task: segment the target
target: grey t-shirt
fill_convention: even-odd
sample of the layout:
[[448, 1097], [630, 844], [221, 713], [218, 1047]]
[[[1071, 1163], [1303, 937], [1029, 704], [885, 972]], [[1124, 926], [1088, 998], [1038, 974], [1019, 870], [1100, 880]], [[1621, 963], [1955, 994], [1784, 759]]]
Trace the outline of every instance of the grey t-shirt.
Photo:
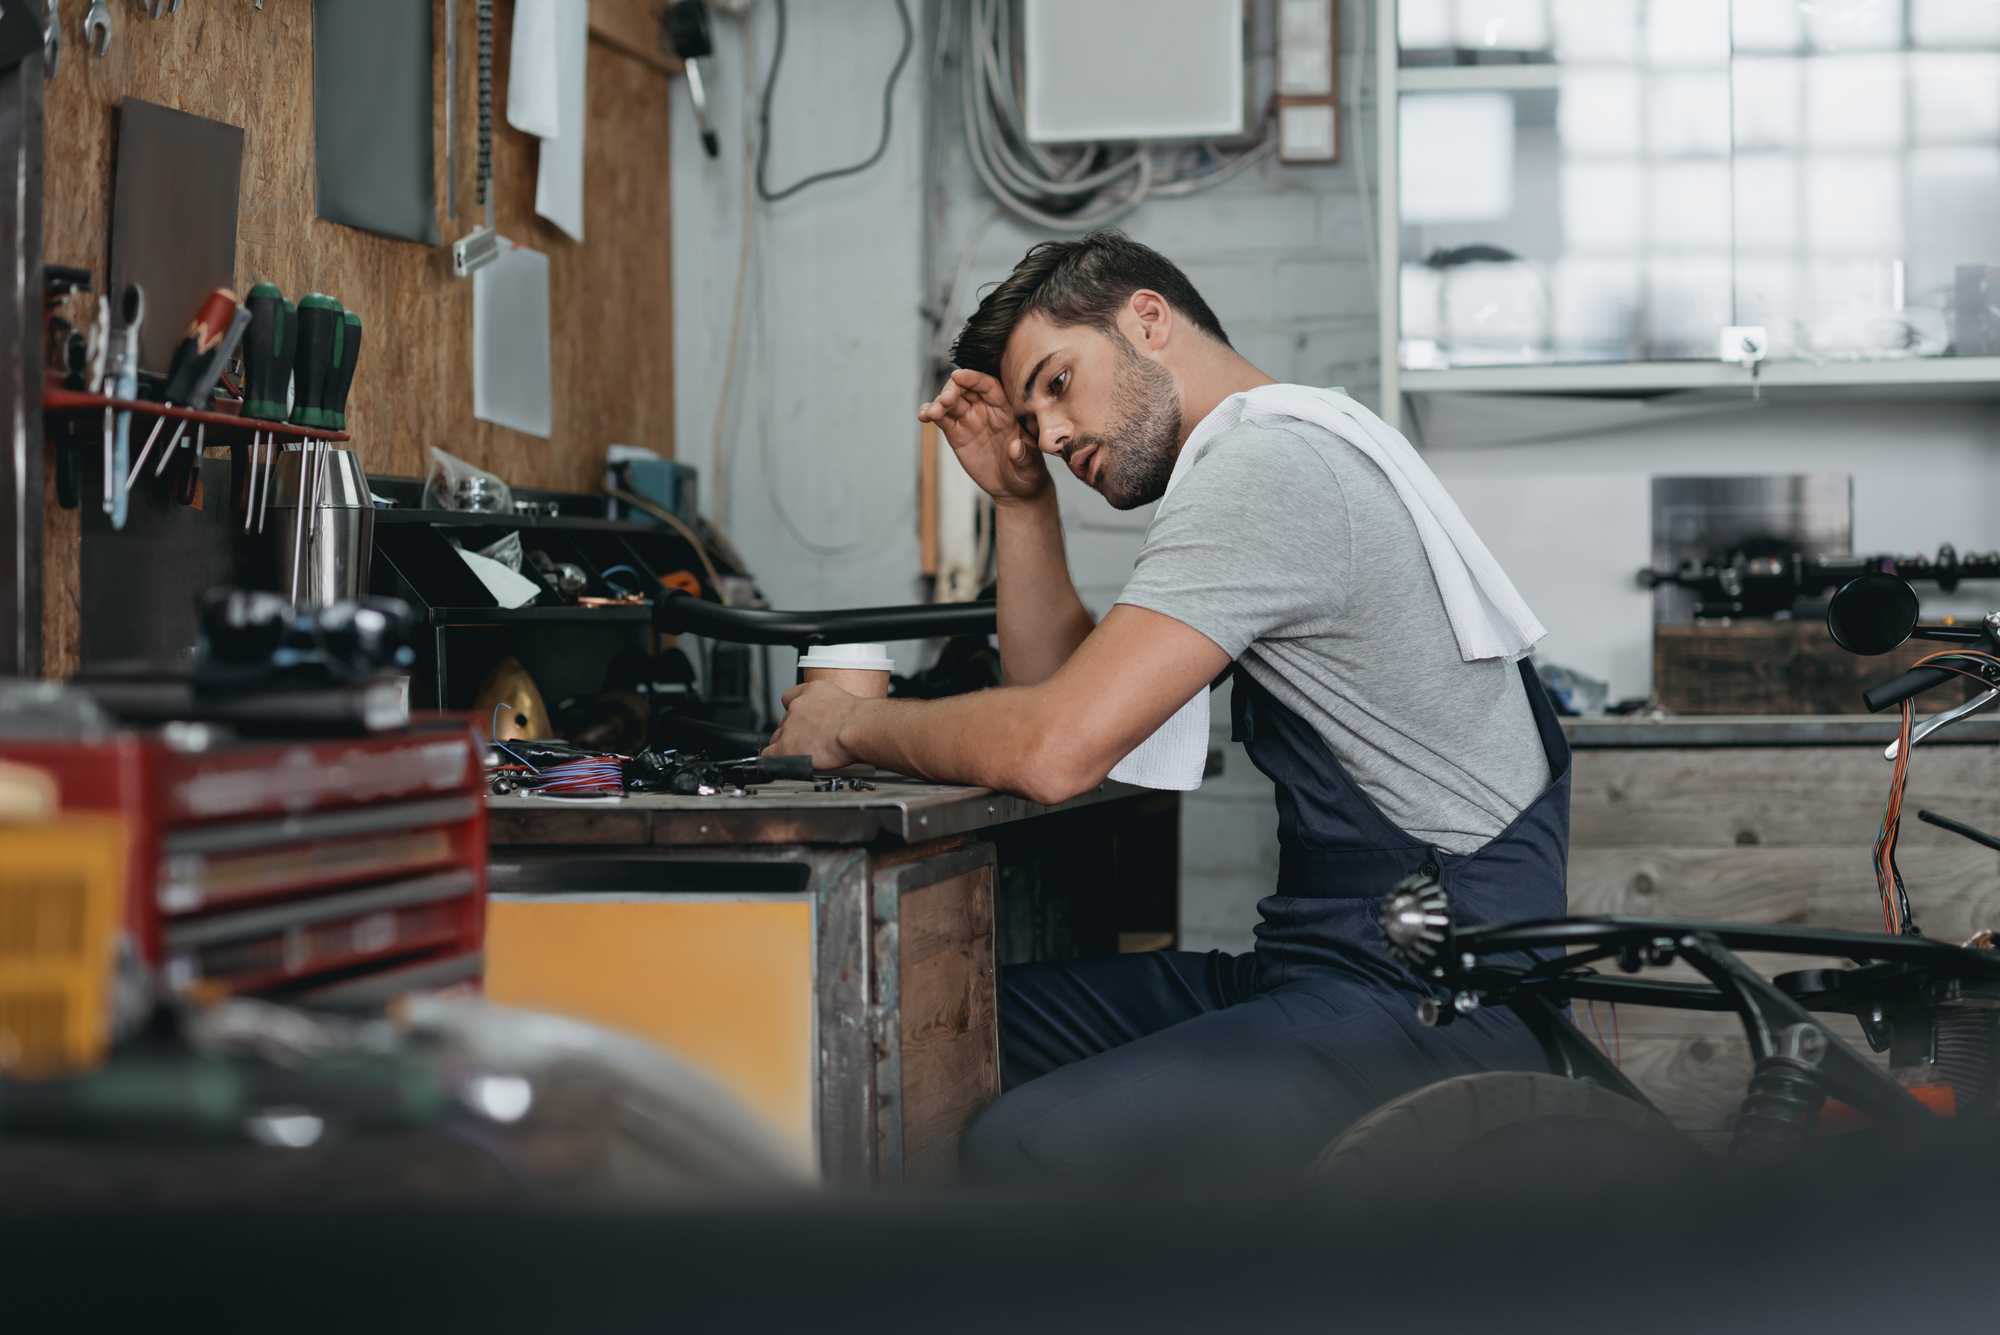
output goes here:
[[1382, 470], [1334, 434], [1295, 419], [1249, 416], [1208, 443], [1157, 511], [1133, 576], [1118, 600], [1174, 618], [1208, 636], [1314, 730], [1388, 819], [1415, 837], [1455, 854], [1470, 853], [1502, 831], [1548, 784], [1551, 773], [1516, 664], [1499, 659], [1463, 662], [1414, 522]]

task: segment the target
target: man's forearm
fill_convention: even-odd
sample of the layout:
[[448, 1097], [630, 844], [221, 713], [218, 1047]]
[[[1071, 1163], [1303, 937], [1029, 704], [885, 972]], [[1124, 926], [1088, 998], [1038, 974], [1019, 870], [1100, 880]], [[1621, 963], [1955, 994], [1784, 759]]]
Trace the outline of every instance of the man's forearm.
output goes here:
[[1044, 494], [1031, 501], [1002, 502], [995, 507], [998, 584], [998, 634], [1004, 674], [1009, 685], [1032, 685], [1046, 680], [1064, 665], [1093, 628], [1093, 621], [1078, 596], [1069, 575], [1058, 504], [1052, 484]]
[[1071, 757], [1050, 755], [1050, 717], [1033, 688], [999, 688], [935, 701], [865, 701], [854, 706], [840, 730], [839, 742], [847, 752], [894, 772], [939, 782], [984, 785], [1046, 802], [1062, 801], [1081, 785], [1069, 772]]

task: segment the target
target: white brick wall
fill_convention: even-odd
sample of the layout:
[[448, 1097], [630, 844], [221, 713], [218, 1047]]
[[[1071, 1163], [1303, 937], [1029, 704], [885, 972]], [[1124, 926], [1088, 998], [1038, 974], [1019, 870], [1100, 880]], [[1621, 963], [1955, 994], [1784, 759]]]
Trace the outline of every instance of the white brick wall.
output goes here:
[[[1379, 383], [1374, 283], [1361, 230], [1363, 209], [1354, 156], [1358, 135], [1373, 180], [1372, 93], [1365, 119], [1354, 117], [1353, 42], [1359, 20], [1355, 0], [1342, 5], [1343, 163], [1323, 168], [1267, 166], [1205, 194], [1144, 205], [1120, 225], [1130, 234], [1175, 260], [1204, 295], [1240, 352], [1278, 380], [1343, 387], [1373, 406]], [[1183, 800], [1181, 944], [1185, 949], [1243, 951], [1252, 948], [1256, 901], [1272, 891], [1277, 871], [1276, 820], [1271, 785], [1228, 738], [1228, 688], [1215, 695], [1211, 741], [1223, 751], [1224, 773]], [[1143, 543], [1151, 507], [1120, 514], [1080, 483], [1058, 471], [1072, 574], [1087, 605], [1100, 616], [1115, 602]], [[976, 252], [969, 308], [981, 285], [998, 281], [1041, 235], [1005, 217], [989, 225]], [[943, 250], [954, 262], [964, 239], [992, 207], [959, 153], [954, 153]], [[1270, 4], [1260, 3], [1254, 50], [1270, 59]], [[1373, 59], [1363, 61], [1371, 89]]]
[[[919, 399], [921, 142], [914, 130], [927, 105], [928, 46], [921, 37], [896, 98], [896, 136], [886, 160], [864, 175], [814, 188], [778, 206], [760, 206], [729, 461], [729, 530], [780, 605], [831, 606], [903, 601], [915, 595], [913, 408]], [[1372, 405], [1377, 392], [1376, 323], [1354, 151], [1359, 144], [1373, 167], [1373, 120], [1353, 117], [1357, 0], [1343, 3], [1344, 162], [1330, 167], [1264, 167], [1204, 195], [1147, 204], [1122, 224], [1134, 237], [1165, 252], [1191, 275], [1244, 355], [1278, 379], [1344, 387]], [[713, 496], [712, 436], [736, 267], [743, 87], [738, 25], [719, 20], [709, 85], [725, 152], [720, 163], [704, 158], [676, 89], [673, 229], [679, 454], [704, 469], [703, 496]], [[829, 0], [792, 9], [792, 46], [774, 113], [772, 181], [864, 156], [875, 132], [880, 80], [894, 55], [894, 13], [878, 0]], [[1227, 743], [1226, 690], [1217, 697], [1216, 741], [1226, 749], [1225, 770], [1184, 805], [1182, 943], [1187, 949], [1250, 949], [1255, 904], [1276, 878], [1275, 817], [1268, 783]], [[1065, 475], [1063, 497], [1073, 575], [1088, 606], [1101, 615], [1115, 600], [1142, 545], [1148, 509], [1121, 514]], [[994, 206], [972, 175], [953, 124], [937, 250], [949, 277], [966, 238]], [[1004, 216], [988, 226], [974, 256], [972, 288], [1000, 279], [1041, 235]], [[1250, 0], [1257, 25], [1251, 48], [1269, 69], [1273, 0]], [[768, 5], [752, 16], [760, 80], [767, 68], [773, 30]], [[780, 502], [809, 541], [836, 554], [811, 550], [778, 520]]]

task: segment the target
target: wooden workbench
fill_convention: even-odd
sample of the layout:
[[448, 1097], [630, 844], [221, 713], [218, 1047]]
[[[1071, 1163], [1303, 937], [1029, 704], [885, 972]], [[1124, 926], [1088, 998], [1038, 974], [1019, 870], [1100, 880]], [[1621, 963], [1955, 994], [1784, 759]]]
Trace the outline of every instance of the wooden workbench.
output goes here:
[[[1615, 914], [1779, 924], [1871, 932], [1884, 929], [1870, 856], [1892, 772], [1882, 750], [1898, 734], [1895, 714], [1880, 716], [1762, 716], [1563, 720], [1575, 750], [1568, 901], [1572, 915]], [[2000, 718], [1982, 716], [1951, 725], [1917, 747], [1912, 757], [1897, 856], [1918, 921], [1928, 935], [1958, 943], [1979, 928], [2000, 926], [2000, 854], [1917, 820], [1918, 809], [1931, 809], [1987, 831], [2000, 829]], [[1753, 1066], [1748, 1044], [1734, 1015], [1621, 1006], [1615, 1026], [1609, 1007], [1577, 1005], [1577, 1020], [1590, 1034], [1593, 1020], [1629, 1075], [1675, 1123], [1696, 1132], [1720, 1132], [1732, 1124]], [[1767, 973], [1840, 962], [1751, 954], [1745, 959]], [[1832, 1016], [1836, 1029], [1864, 1054], [1869, 1049], [1850, 1017]], [[1697, 982], [1700, 977], [1679, 964], [1655, 976]]]
[[872, 791], [815, 792], [806, 782], [772, 782], [748, 797], [639, 795], [591, 805], [515, 795], [492, 799], [487, 994], [497, 1001], [572, 1014], [650, 1037], [716, 1075], [776, 1124], [837, 1184], [944, 1182], [955, 1176], [960, 1132], [999, 1091], [996, 967], [1003, 962], [1115, 951], [1137, 940], [1171, 940], [1177, 899], [1178, 796], [1110, 783], [1054, 808], [988, 790], [879, 776]]

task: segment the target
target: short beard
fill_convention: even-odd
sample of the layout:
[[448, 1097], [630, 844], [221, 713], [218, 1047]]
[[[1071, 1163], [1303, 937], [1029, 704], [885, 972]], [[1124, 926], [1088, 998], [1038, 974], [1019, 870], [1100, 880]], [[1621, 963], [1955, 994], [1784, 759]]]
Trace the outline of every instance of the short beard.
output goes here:
[[1109, 430], [1103, 436], [1083, 438], [1070, 448], [1096, 442], [1103, 456], [1097, 487], [1115, 509], [1129, 510], [1159, 499], [1164, 494], [1178, 454], [1182, 420], [1182, 401], [1176, 380], [1168, 370], [1139, 355], [1120, 333], [1114, 337], [1121, 349], [1117, 413]]

